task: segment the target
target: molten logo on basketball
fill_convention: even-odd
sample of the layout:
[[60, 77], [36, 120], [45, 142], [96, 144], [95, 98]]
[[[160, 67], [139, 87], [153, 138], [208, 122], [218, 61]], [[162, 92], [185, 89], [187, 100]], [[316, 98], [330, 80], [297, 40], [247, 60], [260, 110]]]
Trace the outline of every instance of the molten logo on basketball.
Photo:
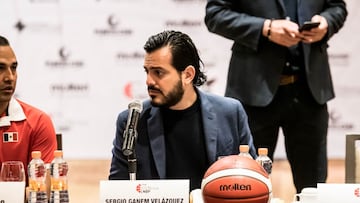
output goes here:
[[219, 189], [221, 190], [219, 191], [238, 191], [238, 190], [242, 191], [246, 190], [247, 191], [251, 190], [251, 185], [247, 185], [235, 183], [234, 184], [224, 185], [220, 185]]

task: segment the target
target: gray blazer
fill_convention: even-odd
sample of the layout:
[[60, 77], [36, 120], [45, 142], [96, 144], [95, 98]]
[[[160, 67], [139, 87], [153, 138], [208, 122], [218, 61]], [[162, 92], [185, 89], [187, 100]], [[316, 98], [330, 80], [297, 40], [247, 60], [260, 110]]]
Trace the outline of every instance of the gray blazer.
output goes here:
[[[256, 152], [253, 144], [253, 140], [249, 128], [246, 114], [242, 106], [238, 100], [233, 99], [202, 92], [203, 91], [197, 90], [200, 97], [202, 118], [207, 152], [209, 161], [209, 165], [216, 161], [219, 156], [235, 154], [239, 154], [239, 144], [249, 144], [251, 147], [250, 152], [253, 157], [256, 157]], [[138, 124], [138, 137], [135, 150], [137, 155], [137, 179], [166, 179], [166, 156], [165, 141], [163, 127], [163, 121], [158, 107], [153, 107], [148, 100], [143, 103], [143, 109]], [[117, 120], [116, 136], [113, 143], [113, 154], [110, 172], [109, 179], [129, 179], [127, 159], [123, 154], [121, 149], [123, 140], [123, 131], [125, 130], [128, 114], [128, 110], [120, 113]]]
[[[265, 106], [271, 102], [279, 86], [280, 76], [285, 65], [286, 59], [285, 59], [287, 48], [271, 42], [262, 36], [262, 28], [265, 19], [285, 19], [286, 15], [284, 4], [282, 0], [208, 0], [206, 11], [205, 22], [210, 32], [212, 32], [234, 41], [232, 48], [232, 55], [229, 67], [228, 77], [226, 91], [226, 96], [237, 98], [245, 104], [256, 106]], [[320, 105], [335, 97], [329, 66], [327, 50], [328, 46], [327, 42], [344, 24], [347, 14], [346, 6], [344, 0], [298, 0], [299, 22], [309, 21], [313, 15], [318, 14], [326, 18], [329, 26], [327, 35], [322, 41], [311, 44], [302, 44], [304, 52], [305, 66], [305, 71], [308, 85], [313, 96]]]

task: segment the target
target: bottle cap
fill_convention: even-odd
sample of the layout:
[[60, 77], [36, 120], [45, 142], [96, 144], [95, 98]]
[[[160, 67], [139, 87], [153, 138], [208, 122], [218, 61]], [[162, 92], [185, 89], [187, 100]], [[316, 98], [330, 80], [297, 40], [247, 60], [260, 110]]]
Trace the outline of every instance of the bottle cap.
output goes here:
[[241, 152], [245, 152], [245, 153], [249, 152], [249, 146], [247, 145], [240, 145], [239, 148], [240, 153]]
[[62, 157], [63, 156], [63, 152], [60, 150], [55, 150], [54, 153], [54, 157]]
[[266, 148], [258, 148], [258, 154], [261, 155], [267, 155], [268, 153], [268, 149]]
[[41, 151], [32, 151], [31, 155], [33, 159], [34, 158], [41, 158]]

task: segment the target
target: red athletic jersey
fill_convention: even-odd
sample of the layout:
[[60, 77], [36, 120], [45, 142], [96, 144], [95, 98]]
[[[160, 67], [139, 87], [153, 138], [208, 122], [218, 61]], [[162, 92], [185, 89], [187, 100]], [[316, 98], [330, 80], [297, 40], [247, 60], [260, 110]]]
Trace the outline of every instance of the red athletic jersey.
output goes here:
[[13, 98], [9, 104], [8, 111], [8, 115], [0, 118], [0, 164], [5, 161], [15, 160], [19, 160], [23, 162], [26, 172], [28, 164], [31, 160], [31, 152], [36, 150], [41, 151], [42, 155], [41, 157], [45, 163], [50, 163], [53, 158], [53, 154], [57, 147], [56, 135], [53, 124], [49, 116], [42, 111], [25, 103]]

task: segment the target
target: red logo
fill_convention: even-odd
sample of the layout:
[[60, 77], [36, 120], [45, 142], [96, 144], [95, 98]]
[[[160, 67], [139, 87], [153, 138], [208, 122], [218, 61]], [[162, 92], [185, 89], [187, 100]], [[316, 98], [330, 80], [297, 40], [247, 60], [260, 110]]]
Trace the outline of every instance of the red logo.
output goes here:
[[360, 188], [356, 188], [354, 191], [354, 194], [356, 197], [360, 197]]
[[139, 193], [149, 193], [151, 190], [150, 186], [149, 186], [145, 184], [139, 184], [137, 185], [136, 186], [136, 191]]

